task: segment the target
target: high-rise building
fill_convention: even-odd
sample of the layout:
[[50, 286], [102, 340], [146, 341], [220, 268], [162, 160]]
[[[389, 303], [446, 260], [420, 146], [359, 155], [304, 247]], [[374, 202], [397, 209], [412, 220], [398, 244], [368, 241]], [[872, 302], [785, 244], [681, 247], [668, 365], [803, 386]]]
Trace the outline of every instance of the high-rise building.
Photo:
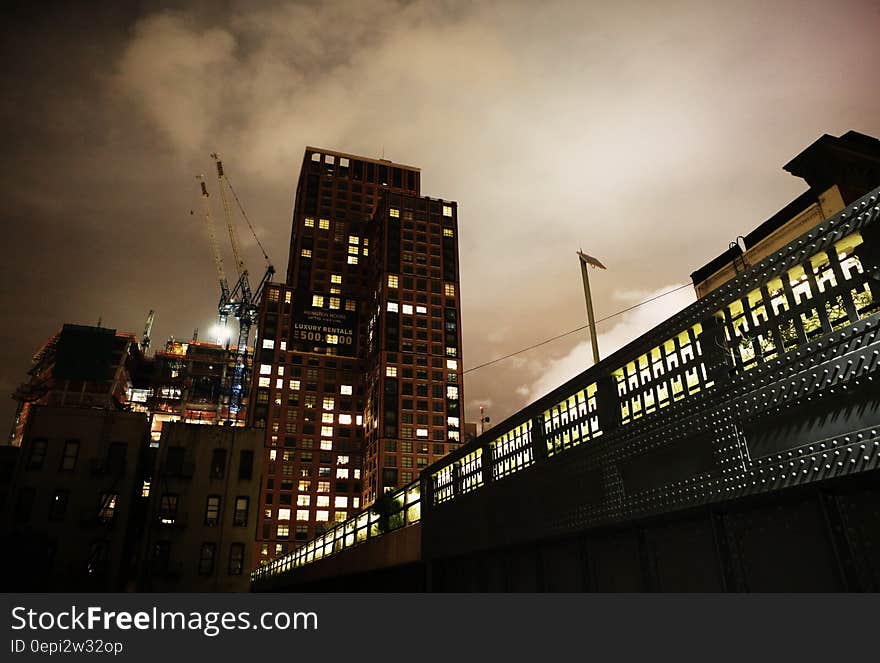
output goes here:
[[294, 206], [287, 284], [271, 283], [266, 287], [260, 317], [248, 422], [266, 430], [266, 463], [257, 540], [261, 562], [282, 553], [373, 501], [389, 490], [415, 480], [419, 471], [460, 444], [461, 404], [461, 342], [456, 203], [420, 196], [420, 169], [328, 150], [306, 147]]

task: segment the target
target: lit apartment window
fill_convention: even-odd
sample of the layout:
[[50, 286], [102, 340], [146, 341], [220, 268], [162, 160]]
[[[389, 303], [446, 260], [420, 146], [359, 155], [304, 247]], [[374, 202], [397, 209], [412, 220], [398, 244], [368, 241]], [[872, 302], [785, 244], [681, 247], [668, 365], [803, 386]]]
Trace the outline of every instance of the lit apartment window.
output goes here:
[[310, 495], [305, 494], [301, 494], [297, 496], [297, 506], [310, 506]]
[[447, 346], [446, 349], [446, 355], [449, 356], [453, 356], [453, 357], [457, 355], [457, 350], [455, 347], [451, 347]]
[[356, 418], [356, 425], [360, 426], [361, 425], [363, 424], [363, 416], [361, 415], [357, 415]]
[[343, 395], [351, 395], [352, 393], [352, 386], [350, 385], [341, 385], [340, 389], [340, 393]]
[[390, 211], [390, 216], [393, 218], [398, 218], [400, 217], [400, 213], [398, 209], [391, 208]]
[[334, 415], [330, 412], [324, 412], [322, 415], [322, 423], [330, 423], [332, 424], [334, 420]]
[[391, 288], [398, 288], [398, 276], [396, 275], [389, 274], [388, 277], [388, 287]]
[[249, 507], [249, 497], [245, 496], [237, 496], [235, 500], [235, 506], [233, 516], [233, 526], [242, 527], [247, 527]]
[[319, 295], [313, 295], [312, 302], [312, 306], [315, 307], [323, 307], [323, 296]]
[[398, 312], [399, 308], [399, 306], [397, 302], [393, 302], [389, 301], [387, 304], [387, 310], [390, 312]]
[[279, 376], [283, 376], [284, 374], [284, 367], [283, 365], [279, 365], [277, 368], [276, 374]]
[[278, 513], [278, 521], [289, 521], [291, 518], [291, 514], [292, 510], [289, 508], [279, 508]]
[[443, 235], [446, 237], [453, 237], [454, 233], [452, 228], [444, 228], [443, 231]]
[[315, 221], [314, 218], [310, 217], [305, 217], [304, 222], [305, 227], [312, 227], [312, 229], [315, 225]]
[[427, 314], [427, 308], [424, 306], [417, 306], [415, 311], [419, 314]]
[[307, 492], [311, 490], [311, 480], [300, 480], [298, 483], [298, 491], [303, 492]]
[[289, 389], [292, 390], [299, 390], [300, 388], [300, 380], [295, 380], [291, 379], [290, 381], [289, 379]]
[[346, 512], [342, 511], [337, 511], [334, 515], [334, 520], [336, 523], [340, 523], [345, 521], [347, 516]]
[[317, 492], [326, 493], [330, 491], [330, 481], [318, 481]]
[[301, 509], [296, 511], [296, 517], [298, 521], [308, 521], [309, 517], [309, 511], [306, 509]]
[[345, 496], [336, 496], [334, 502], [334, 508], [348, 508], [348, 498]]
[[325, 522], [329, 520], [329, 512], [325, 510], [318, 510], [316, 513], [316, 521], [321, 522]]
[[445, 295], [450, 297], [455, 296], [455, 285], [450, 283], [445, 283], [444, 285], [444, 289]]
[[312, 256], [312, 251], [309, 249], [302, 249], [301, 252], [301, 256], [305, 258], [311, 258]]
[[276, 288], [270, 288], [268, 291], [268, 298], [270, 302], [277, 302], [279, 299], [279, 290]]
[[416, 433], [417, 437], [421, 437], [426, 438], [428, 437], [428, 430], [423, 428], [417, 428]]
[[332, 440], [328, 439], [322, 439], [320, 443], [320, 449], [323, 450], [327, 451], [332, 450]]
[[330, 278], [331, 283], [336, 284], [341, 284], [342, 282], [342, 275], [336, 274], [331, 274], [331, 280]]
[[[291, 303], [292, 293], [288, 291], [289, 292], [285, 292], [285, 301], [286, 305]], [[282, 349], [286, 349], [283, 346]]]
[[386, 366], [386, 376], [389, 377], [396, 377], [397, 375], [397, 368], [394, 366]]
[[362, 255], [366, 257], [367, 256], [369, 255], [368, 249], [366, 248], [364, 248], [362, 252]]
[[447, 369], [453, 370], [457, 370], [458, 366], [457, 360], [453, 359], [447, 359], [446, 363], [447, 367]]
[[329, 305], [330, 309], [339, 309], [340, 307], [340, 298], [338, 297], [330, 297], [329, 301]]
[[204, 524], [212, 527], [218, 525], [220, 511], [221, 497], [217, 495], [212, 495], [207, 497]]
[[[359, 508], [360, 504], [360, 498], [358, 497], [354, 497], [352, 506], [355, 508]], [[354, 477], [357, 478], [359, 477]]]
[[348, 258], [347, 263], [350, 265], [357, 265], [358, 263], [358, 258], [357, 256], [349, 255]]
[[[276, 388], [280, 390], [281, 389], [283, 389], [284, 380], [280, 378], [276, 379]], [[276, 400], [276, 404], [280, 404], [277, 399]]]
[[352, 422], [352, 418], [350, 414], [340, 414], [338, 418], [338, 423], [344, 425], [350, 425]]
[[410, 315], [413, 313], [413, 309], [412, 305], [407, 304], [403, 304], [402, 308], [402, 312], [405, 314]]
[[349, 468], [336, 468], [336, 479], [349, 479]]
[[277, 527], [277, 538], [283, 540], [289, 538], [289, 525], [285, 524], [279, 524]]
[[[356, 479], [360, 479], [361, 475], [361, 470], [357, 468], [353, 470], [353, 478]], [[357, 501], [357, 497], [354, 506], [356, 507], [358, 506]]]
[[272, 371], [272, 366], [269, 364], [261, 364], [260, 367], [260, 375], [271, 375]]
[[356, 302], [353, 300], [347, 300], [346, 303], [345, 307], [346, 311], [350, 311], [352, 312], [356, 310]]
[[319, 229], [325, 230], [329, 229], [329, 220], [327, 219], [321, 218], [319, 221]]
[[351, 235], [353, 236], [349, 236], [348, 241], [349, 244], [357, 245], [359, 242], [359, 236], [355, 236]]
[[458, 386], [447, 386], [447, 395], [446, 393], [448, 399], [458, 399], [459, 391]]

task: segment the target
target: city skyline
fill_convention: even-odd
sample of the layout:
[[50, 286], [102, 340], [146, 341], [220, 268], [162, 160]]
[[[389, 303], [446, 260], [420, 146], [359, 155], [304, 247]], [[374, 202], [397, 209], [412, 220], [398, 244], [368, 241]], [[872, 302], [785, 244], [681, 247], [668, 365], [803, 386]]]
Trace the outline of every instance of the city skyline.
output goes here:
[[[24, 379], [31, 355], [64, 321], [92, 324], [100, 317], [109, 327], [139, 333], [149, 309], [156, 309], [155, 348], [168, 336], [188, 337], [195, 326], [206, 332], [213, 320], [216, 286], [204, 229], [188, 215], [199, 203], [194, 174], [210, 170], [209, 151], [220, 150], [247, 209], [281, 274], [299, 156], [308, 143], [420, 165], [428, 175], [422, 190], [460, 201], [465, 369], [583, 324], [584, 312], [575, 252], [581, 246], [610, 266], [593, 284], [598, 318], [679, 284], [757, 220], [769, 217], [804, 189], [779, 167], [821, 133], [880, 133], [878, 95], [867, 83], [879, 47], [867, 39], [876, 2], [832, 7], [777, 5], [758, 24], [749, 8], [695, 11], [687, 21], [621, 9], [599, 16], [593, 8], [555, 3], [535, 18], [527, 6], [513, 5], [496, 25], [488, 8], [410, 3], [402, 13], [392, 3], [287, 8], [271, 25], [268, 9], [231, 5], [209, 23], [196, 8], [168, 13], [166, 2], [138, 11], [121, 8], [97, 18], [52, 9], [40, 18], [19, 14], [8, 29], [13, 92], [2, 104], [7, 126], [20, 134], [3, 158], [12, 235], [8, 277], [23, 275], [21, 287], [3, 289], [4, 308], [18, 323], [6, 332], [0, 388], [8, 394]], [[573, 337], [467, 376], [468, 412], [484, 402], [495, 422], [586, 365], [586, 340]], [[655, 319], [645, 312], [600, 328], [603, 354], [688, 302], [688, 289], [658, 305]], [[571, 15], [597, 18], [592, 28], [577, 36], [564, 28]], [[617, 54], [624, 65], [612, 73], [590, 67], [592, 56], [605, 61]], [[622, 29], [633, 19], [653, 27], [646, 42]], [[707, 64], [680, 70], [695, 50]], [[5, 398], [0, 411], [10, 425], [15, 402]], [[38, 53], [24, 46], [28, 40], [57, 46]], [[443, 117], [447, 137], [426, 130]], [[321, 39], [299, 40], [304, 22]], [[661, 52], [652, 69], [634, 63]], [[304, 85], [319, 78], [314, 95], [303, 95]], [[549, 37], [555, 30], [568, 39], [564, 47]], [[713, 35], [712, 25], [724, 21], [725, 34]], [[784, 30], [797, 10], [798, 30]], [[378, 122], [380, 108], [396, 122]], [[675, 218], [672, 233], [660, 221]], [[368, 35], [385, 22], [380, 38]], [[399, 61], [401, 47], [414, 57]]]

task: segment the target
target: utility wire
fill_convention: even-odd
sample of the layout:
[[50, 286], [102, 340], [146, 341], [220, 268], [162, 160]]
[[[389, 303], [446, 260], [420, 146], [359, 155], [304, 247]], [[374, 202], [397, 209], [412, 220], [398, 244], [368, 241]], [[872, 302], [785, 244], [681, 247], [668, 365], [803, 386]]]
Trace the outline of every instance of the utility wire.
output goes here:
[[[499, 362], [547, 344], [564, 337], [587, 329], [590, 325], [584, 325], [579, 327], [506, 355], [472, 367], [465, 370], [461, 373], [466, 374]], [[603, 322], [663, 297], [676, 292], [693, 285], [692, 283], [688, 283], [655, 296], [609, 315], [596, 321], [595, 324]]]

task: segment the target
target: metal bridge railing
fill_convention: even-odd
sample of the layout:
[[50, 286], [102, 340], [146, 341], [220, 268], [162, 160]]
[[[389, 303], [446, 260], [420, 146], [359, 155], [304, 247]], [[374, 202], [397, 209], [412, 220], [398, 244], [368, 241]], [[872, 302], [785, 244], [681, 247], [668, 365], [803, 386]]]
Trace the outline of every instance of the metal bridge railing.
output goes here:
[[[752, 375], [759, 375], [759, 386], [768, 384], [765, 373], [781, 371], [783, 357], [793, 361], [816, 353], [833, 340], [829, 335], [842, 331], [856, 331], [855, 324], [868, 318], [880, 320], [880, 234], [878, 188], [645, 334], [471, 442], [422, 471], [420, 479], [386, 496], [385, 500], [361, 512], [289, 554], [257, 569], [251, 576], [254, 581], [308, 564], [417, 521], [434, 509], [586, 444], [651, 423], [661, 411], [684, 417], [690, 404], [721, 394], [719, 402], [741, 397], [757, 385], [742, 386]], [[739, 479], [728, 475], [729, 490]], [[876, 366], [864, 364], [859, 370], [875, 370]]]

